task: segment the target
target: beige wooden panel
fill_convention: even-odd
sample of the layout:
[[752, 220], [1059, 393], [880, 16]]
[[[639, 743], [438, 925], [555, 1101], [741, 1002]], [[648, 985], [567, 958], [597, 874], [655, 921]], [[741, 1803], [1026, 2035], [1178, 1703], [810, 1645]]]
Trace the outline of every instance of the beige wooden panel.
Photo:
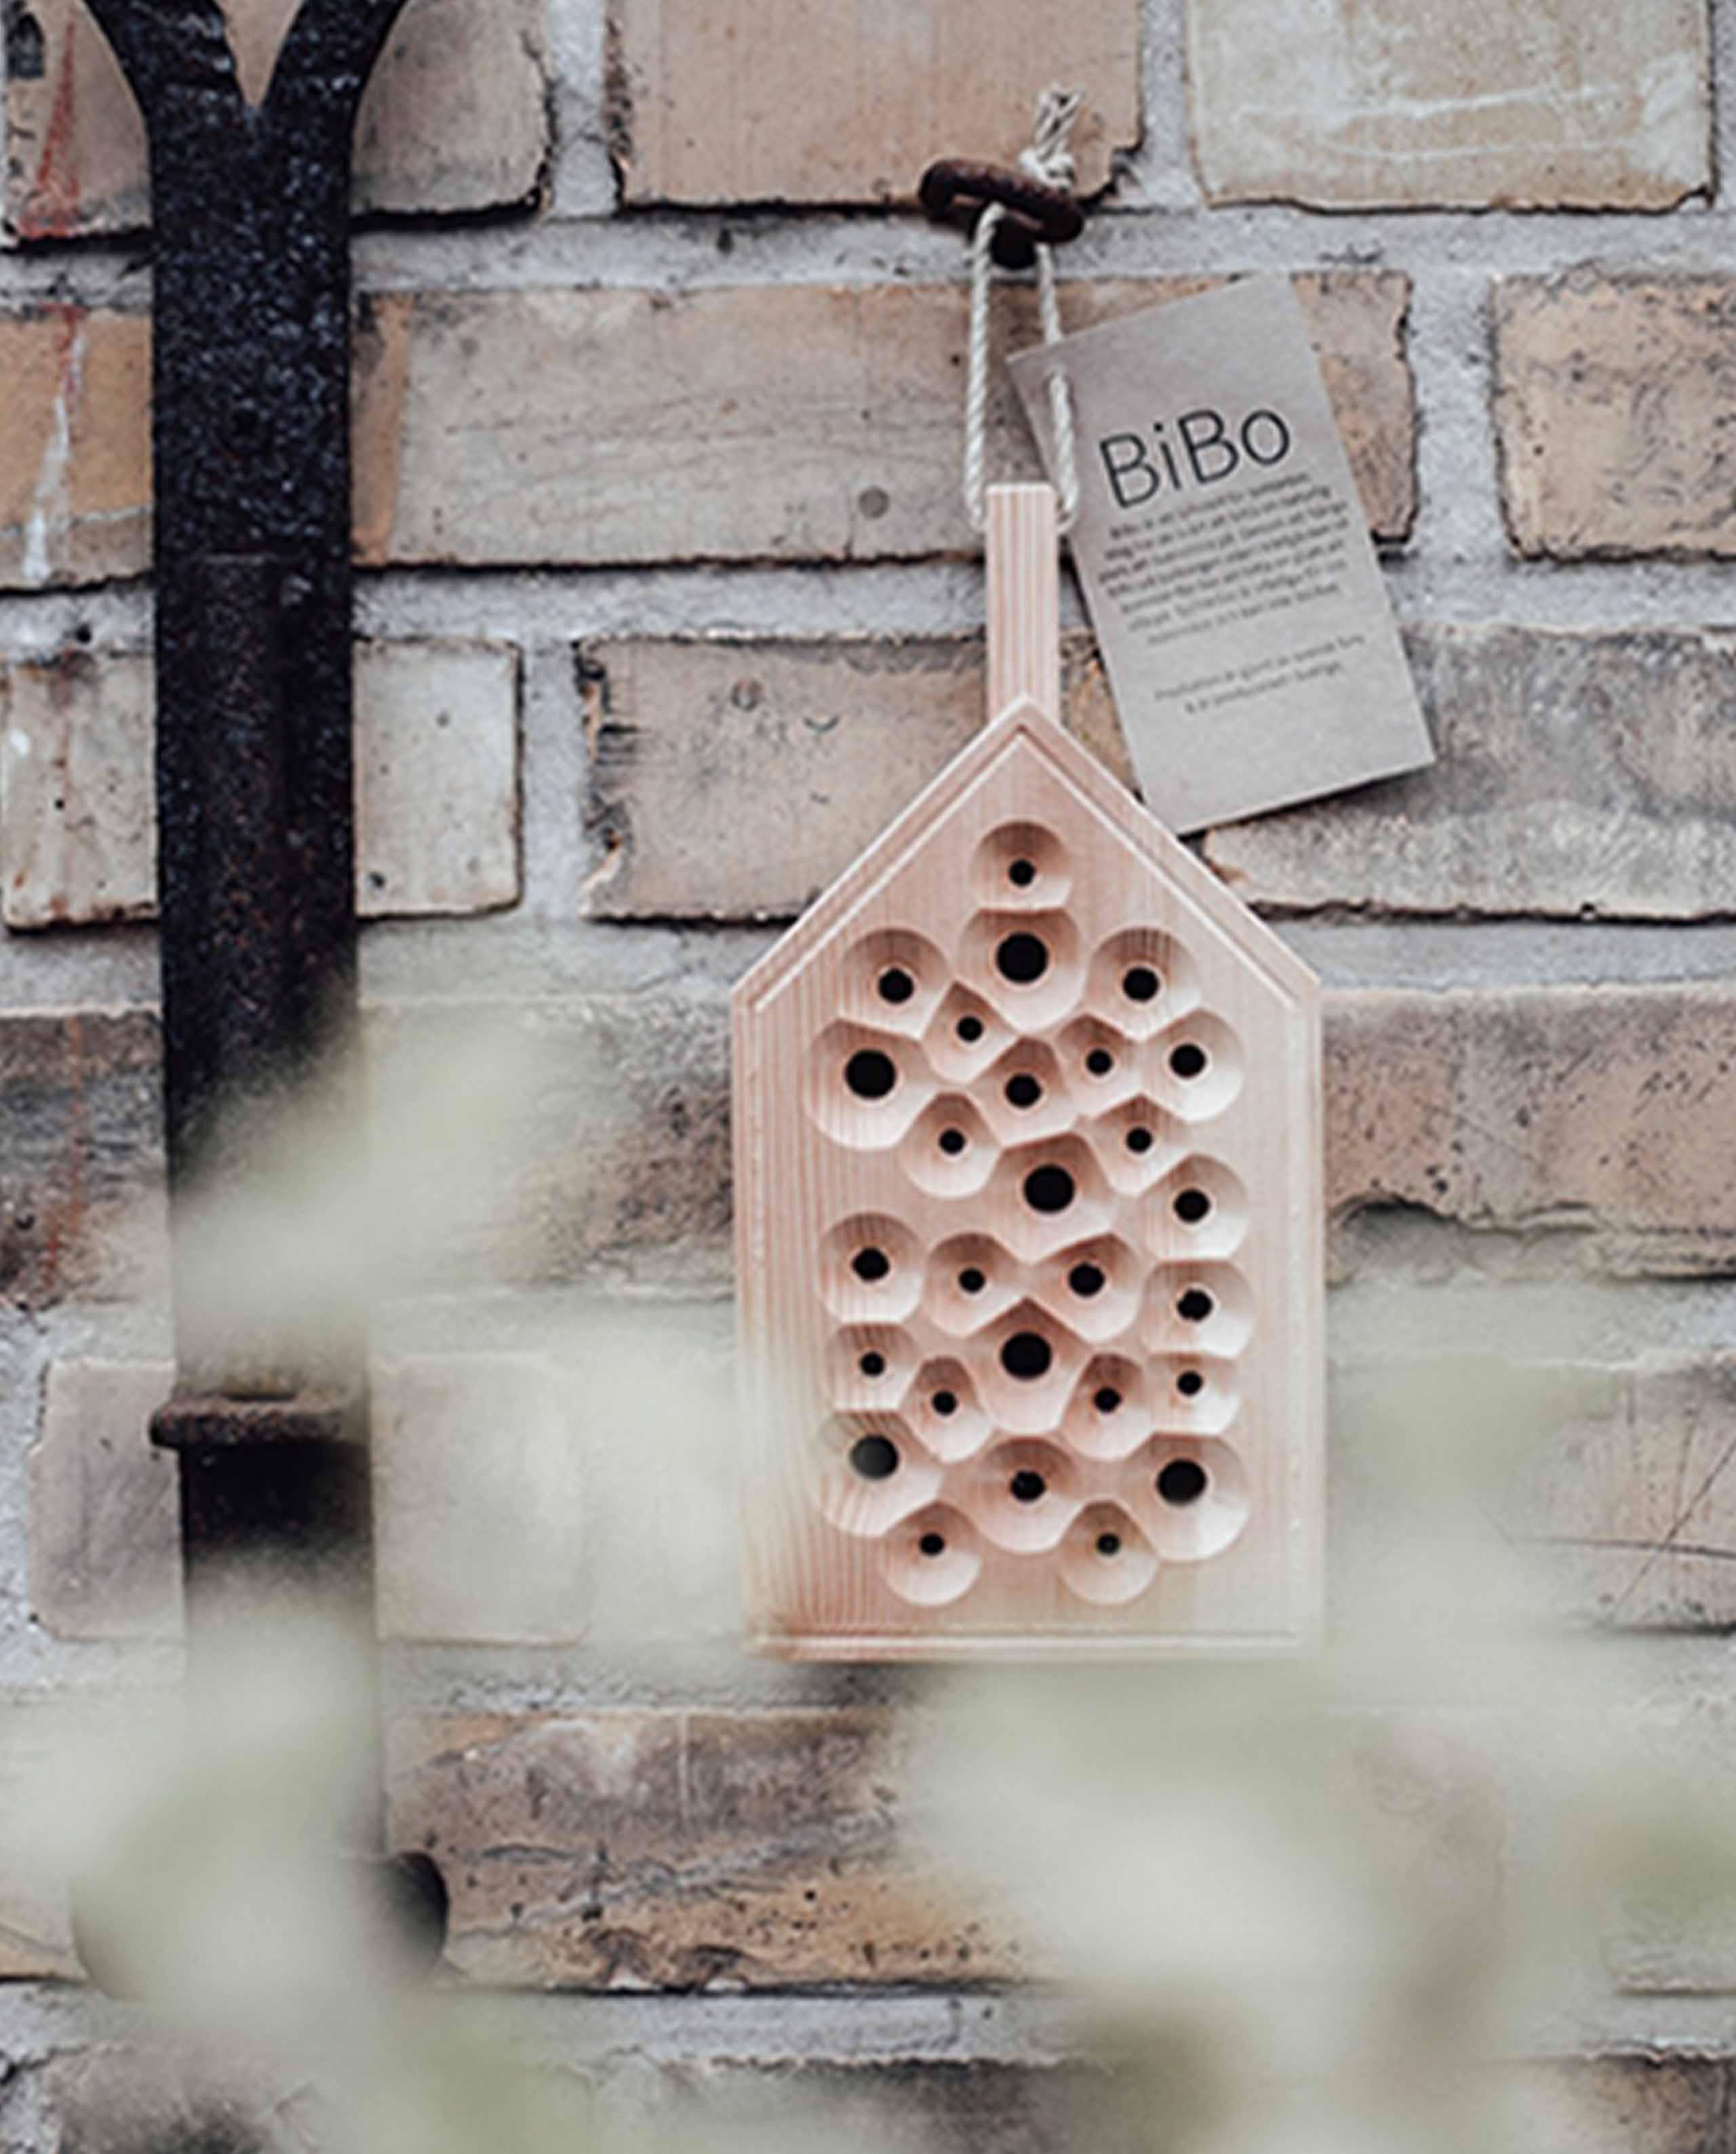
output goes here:
[[872, 7], [839, 8], [819, 0], [755, 0], [750, 8], [695, 0], [612, 0], [610, 13], [611, 128], [629, 202], [857, 203], [909, 199], [925, 166], [942, 156], [1010, 162], [1028, 141], [1036, 99], [1052, 83], [1081, 90], [1085, 101], [1072, 138], [1081, 190], [1095, 192], [1108, 181], [1111, 151], [1136, 145], [1140, 131], [1138, 0], [1091, 0], [1065, 9], [1037, 0], [881, 0]]

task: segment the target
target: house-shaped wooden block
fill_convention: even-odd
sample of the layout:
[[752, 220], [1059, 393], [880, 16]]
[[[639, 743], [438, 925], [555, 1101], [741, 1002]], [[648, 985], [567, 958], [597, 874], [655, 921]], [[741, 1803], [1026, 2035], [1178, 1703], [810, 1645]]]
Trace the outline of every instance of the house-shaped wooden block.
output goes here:
[[1318, 986], [1305, 967], [1054, 721], [1052, 595], [1026, 659], [993, 663], [1009, 605], [1006, 569], [991, 605], [992, 678], [1026, 687], [738, 986], [734, 1009], [738, 1286], [753, 1456], [748, 1486], [748, 1591], [754, 1642], [790, 1656], [863, 1658], [1054, 1651], [1280, 1650], [1309, 1641], [1320, 1598], [1322, 1362]]

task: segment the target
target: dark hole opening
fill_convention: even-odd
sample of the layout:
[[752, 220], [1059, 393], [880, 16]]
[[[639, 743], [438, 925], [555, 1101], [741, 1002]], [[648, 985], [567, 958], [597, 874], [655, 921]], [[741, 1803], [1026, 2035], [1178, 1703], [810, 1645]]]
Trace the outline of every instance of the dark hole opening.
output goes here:
[[1113, 1557], [1120, 1552], [1121, 1546], [1121, 1537], [1115, 1533], [1105, 1531], [1098, 1535], [1095, 1544], [1097, 1551], [1102, 1556]]
[[1085, 1066], [1090, 1074], [1099, 1077], [1108, 1075], [1114, 1068], [1114, 1056], [1105, 1049], [1099, 1048], [1090, 1050], [1085, 1059]]
[[1074, 1294], [1083, 1298], [1090, 1298], [1100, 1293], [1105, 1284], [1105, 1275], [1100, 1267], [1092, 1263], [1080, 1263], [1073, 1267], [1068, 1274], [1068, 1285]]
[[1149, 1002], [1157, 995], [1161, 983], [1157, 973], [1149, 966], [1139, 964], [1130, 967], [1124, 973], [1121, 983], [1123, 992], [1129, 1000], [1139, 1003]]
[[1098, 1389], [1095, 1395], [1093, 1402], [1096, 1411], [1100, 1414], [1107, 1415], [1116, 1411], [1122, 1403], [1121, 1394], [1114, 1386], [1104, 1386]]
[[1007, 1373], [1018, 1379], [1028, 1381], [1041, 1377], [1049, 1369], [1053, 1355], [1049, 1343], [1039, 1333], [1021, 1331], [1008, 1337], [1001, 1348], [1001, 1362]]
[[884, 1355], [876, 1350], [870, 1350], [861, 1355], [859, 1363], [860, 1372], [871, 1378], [876, 1378], [884, 1374], [886, 1365]]
[[1125, 1141], [1126, 1150], [1136, 1154], [1142, 1154], [1150, 1151], [1154, 1141], [1151, 1131], [1144, 1125], [1136, 1125], [1128, 1130]]
[[852, 1093], [863, 1099], [882, 1099], [892, 1090], [896, 1080], [896, 1069], [890, 1057], [880, 1050], [864, 1049], [851, 1055], [845, 1067], [845, 1082]]
[[946, 1543], [943, 1536], [937, 1531], [927, 1531], [922, 1535], [918, 1544], [920, 1551], [923, 1556], [931, 1559], [936, 1558], [944, 1553]]
[[901, 1004], [911, 999], [915, 989], [915, 983], [911, 974], [901, 967], [893, 966], [881, 973], [878, 982], [878, 992], [881, 998], [889, 1003]]
[[869, 1246], [858, 1250], [851, 1259], [852, 1268], [857, 1277], [865, 1282], [873, 1283], [884, 1279], [891, 1270], [890, 1260], [885, 1252], [876, 1247]]
[[1049, 948], [1039, 937], [1029, 932], [1020, 932], [1005, 937], [996, 950], [996, 966], [1004, 978], [1015, 984], [1029, 984], [1040, 978], [1048, 967], [1049, 958]]
[[899, 1453], [895, 1444], [883, 1435], [870, 1434], [858, 1438], [850, 1452], [850, 1462], [856, 1473], [865, 1479], [878, 1480], [890, 1477], [899, 1465]]
[[1156, 1483], [1158, 1493], [1165, 1502], [1179, 1506], [1192, 1503], [1203, 1493], [1208, 1483], [1205, 1470], [1194, 1459], [1179, 1458], [1169, 1461], [1158, 1473]]
[[1169, 1066], [1177, 1075], [1185, 1080], [1193, 1079], [1203, 1072], [1208, 1064], [1208, 1058], [1204, 1050], [1197, 1044], [1185, 1041], [1172, 1050], [1169, 1058]]
[[1202, 1322], [1212, 1314], [1215, 1304], [1212, 1295], [1203, 1289], [1193, 1287], [1184, 1291], [1177, 1303], [1177, 1312], [1183, 1319], [1189, 1322]]
[[1064, 1167], [1050, 1165], [1034, 1168], [1026, 1177], [1023, 1187], [1025, 1201], [1034, 1211], [1054, 1214], [1067, 1208], [1074, 1200], [1076, 1187], [1072, 1175]]
[[955, 1393], [947, 1389], [941, 1389], [933, 1393], [931, 1402], [933, 1411], [941, 1416], [949, 1416], [957, 1411], [958, 1401]]
[[1208, 1216], [1212, 1209], [1212, 1200], [1207, 1192], [1197, 1187], [1189, 1187], [1177, 1193], [1173, 1207], [1176, 1216], [1185, 1223], [1197, 1224]]
[[1034, 864], [1028, 859], [1019, 858], [1014, 860], [1008, 868], [1008, 880], [1018, 887], [1027, 887], [1034, 881], [1037, 871]]
[[1029, 1503], [1039, 1500], [1046, 1492], [1047, 1484], [1043, 1474], [1028, 1468], [1019, 1470], [1013, 1475], [1009, 1483], [1009, 1491], [1015, 1500], [1022, 1503]]
[[955, 1156], [965, 1151], [967, 1141], [964, 1132], [955, 1127], [949, 1127], [941, 1132], [938, 1140], [939, 1147], [945, 1153]]
[[968, 1044], [973, 1044], [982, 1038], [984, 1029], [982, 1019], [973, 1014], [967, 1013], [957, 1019], [955, 1029], [957, 1038]]
[[1005, 1096], [1014, 1108], [1025, 1109], [1035, 1105], [1042, 1098], [1042, 1086], [1035, 1077], [1027, 1073], [1019, 1073], [1008, 1079], [1005, 1087]]
[[981, 1292], [986, 1284], [985, 1274], [977, 1267], [966, 1267], [958, 1273], [957, 1284], [962, 1292], [973, 1295]]
[[1197, 1370], [1182, 1370], [1177, 1379], [1177, 1390], [1182, 1396], [1192, 1397], [1197, 1396], [1203, 1388], [1204, 1378]]

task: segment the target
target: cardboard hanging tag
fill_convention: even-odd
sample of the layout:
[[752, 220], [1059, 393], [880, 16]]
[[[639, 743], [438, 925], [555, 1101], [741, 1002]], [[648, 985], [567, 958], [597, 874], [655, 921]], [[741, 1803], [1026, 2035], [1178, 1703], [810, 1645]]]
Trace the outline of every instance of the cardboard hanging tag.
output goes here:
[[1427, 765], [1434, 754], [1383, 590], [1361, 503], [1299, 306], [1287, 278], [1258, 278], [1136, 314], [1014, 357], [1010, 367], [1049, 472], [1055, 470], [1046, 382], [1055, 366], [1065, 370], [1075, 418], [1080, 503], [1071, 544], [1135, 767], [1147, 804], [1173, 830], [1186, 833]]

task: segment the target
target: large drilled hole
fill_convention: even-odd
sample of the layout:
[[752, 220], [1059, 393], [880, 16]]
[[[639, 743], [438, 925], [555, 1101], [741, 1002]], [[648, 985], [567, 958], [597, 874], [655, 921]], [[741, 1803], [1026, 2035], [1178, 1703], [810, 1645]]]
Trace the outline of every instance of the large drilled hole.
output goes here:
[[1151, 1149], [1154, 1141], [1153, 1134], [1150, 1129], [1142, 1125], [1135, 1125], [1127, 1130], [1124, 1141], [1127, 1151], [1136, 1155], [1143, 1155]]
[[1047, 1483], [1042, 1474], [1032, 1469], [1025, 1468], [1016, 1472], [1012, 1477], [1008, 1484], [1009, 1491], [1014, 1500], [1026, 1504], [1036, 1502], [1046, 1493]]
[[919, 1552], [926, 1558], [937, 1559], [944, 1553], [947, 1545], [943, 1534], [932, 1530], [924, 1533], [918, 1541]]
[[949, 1127], [942, 1131], [937, 1140], [939, 1147], [943, 1153], [955, 1156], [963, 1152], [968, 1146], [965, 1132], [955, 1127]]
[[980, 1268], [972, 1266], [962, 1268], [957, 1276], [957, 1284], [961, 1291], [968, 1295], [974, 1295], [982, 1292], [987, 1284], [986, 1276]]
[[1050, 957], [1047, 945], [1037, 935], [1021, 931], [1005, 937], [997, 947], [995, 956], [996, 967], [1005, 979], [1015, 984], [1029, 984], [1040, 978], [1048, 968]]
[[1045, 1375], [1052, 1364], [1052, 1351], [1048, 1341], [1039, 1334], [1027, 1331], [1011, 1335], [1002, 1345], [1000, 1358], [1003, 1368], [1008, 1375], [1021, 1381], [1033, 1381]]
[[1197, 1224], [1209, 1215], [1213, 1208], [1211, 1197], [1203, 1190], [1194, 1187], [1182, 1190], [1176, 1197], [1172, 1208], [1177, 1218], [1187, 1225]]
[[1176, 1304], [1178, 1314], [1186, 1321], [1192, 1323], [1202, 1322], [1211, 1315], [1215, 1306], [1213, 1296], [1202, 1288], [1191, 1287], [1184, 1291]]
[[1161, 982], [1157, 972], [1149, 965], [1136, 964], [1127, 968], [1122, 977], [1122, 991], [1129, 1000], [1141, 1003], [1153, 1000], [1160, 991]]
[[959, 1402], [956, 1393], [948, 1389], [940, 1389], [933, 1394], [930, 1401], [932, 1411], [938, 1416], [944, 1417], [952, 1416], [957, 1410]]
[[984, 1029], [983, 1020], [974, 1014], [967, 1013], [957, 1019], [955, 1028], [956, 1036], [965, 1044], [973, 1044], [982, 1039]]
[[875, 1283], [885, 1279], [891, 1271], [891, 1262], [886, 1252], [876, 1247], [866, 1246], [856, 1251], [851, 1259], [851, 1267], [857, 1278], [867, 1283]]
[[1028, 887], [1036, 880], [1037, 870], [1034, 863], [1027, 858], [1017, 858], [1010, 863], [1007, 870], [1008, 881], [1020, 889]]
[[902, 967], [892, 966], [881, 972], [877, 983], [877, 991], [881, 999], [891, 1004], [901, 1004], [910, 1000], [915, 991], [915, 982], [911, 973]]
[[1101, 1268], [1095, 1263], [1087, 1262], [1076, 1264], [1068, 1273], [1068, 1284], [1073, 1294], [1082, 1298], [1091, 1298], [1100, 1293], [1106, 1283], [1105, 1275]]
[[1018, 1073], [1009, 1078], [1004, 1088], [1005, 1096], [1010, 1105], [1018, 1109], [1027, 1109], [1037, 1104], [1043, 1096], [1041, 1084], [1038, 1079], [1028, 1073]]
[[863, 1049], [851, 1055], [845, 1067], [845, 1082], [850, 1090], [858, 1097], [872, 1100], [886, 1097], [892, 1090], [896, 1081], [896, 1068], [889, 1056], [878, 1049]]
[[878, 1480], [890, 1477], [899, 1466], [899, 1453], [896, 1446], [889, 1438], [879, 1434], [869, 1434], [858, 1438], [850, 1452], [850, 1462], [854, 1471], [864, 1479]]
[[1197, 1501], [1208, 1487], [1208, 1476], [1203, 1467], [1195, 1460], [1177, 1457], [1168, 1462], [1159, 1472], [1155, 1481], [1158, 1494], [1165, 1502], [1176, 1506], [1185, 1506]]
[[1176, 1379], [1176, 1389], [1181, 1396], [1190, 1398], [1197, 1396], [1204, 1388], [1204, 1378], [1199, 1370], [1189, 1369], [1181, 1372]]
[[1035, 1168], [1025, 1177], [1022, 1192], [1029, 1207], [1040, 1212], [1052, 1214], [1065, 1210], [1072, 1202], [1076, 1192], [1073, 1175], [1063, 1166], [1047, 1165]]
[[1176, 1075], [1184, 1080], [1192, 1080], [1201, 1074], [1207, 1067], [1208, 1059], [1205, 1050], [1194, 1043], [1184, 1042], [1175, 1047], [1169, 1056], [1169, 1066]]
[[1090, 1051], [1085, 1059], [1086, 1070], [1094, 1077], [1103, 1077], [1111, 1073], [1114, 1067], [1114, 1057], [1107, 1049], [1097, 1048]]
[[864, 1376], [872, 1379], [878, 1378], [885, 1373], [886, 1364], [884, 1355], [876, 1350], [871, 1350], [861, 1355], [859, 1361], [859, 1369]]
[[1098, 1414], [1107, 1416], [1117, 1411], [1122, 1404], [1122, 1395], [1117, 1388], [1105, 1386], [1099, 1388], [1094, 1395], [1093, 1404]]

